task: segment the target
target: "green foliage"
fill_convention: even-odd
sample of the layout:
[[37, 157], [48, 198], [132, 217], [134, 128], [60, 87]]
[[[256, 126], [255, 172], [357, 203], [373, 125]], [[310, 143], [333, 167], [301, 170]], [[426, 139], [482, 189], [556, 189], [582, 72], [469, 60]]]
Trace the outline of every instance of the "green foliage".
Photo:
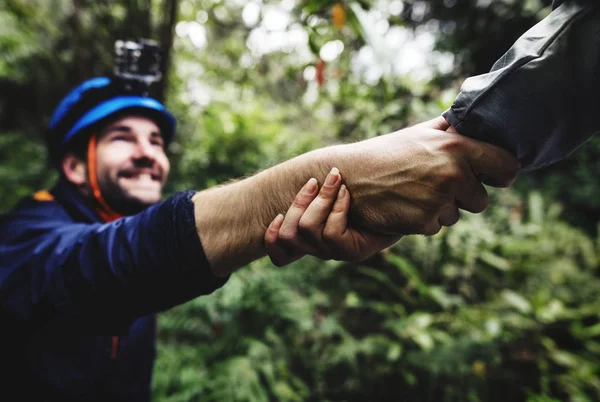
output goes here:
[[458, 224], [433, 237], [407, 237], [387, 251], [361, 265], [317, 261], [307, 258], [280, 270], [262, 260], [235, 274], [224, 289], [161, 315], [161, 350], [158, 367], [169, 367], [169, 371], [158, 369], [155, 383], [159, 400], [177, 400], [189, 390], [183, 384], [183, 373], [195, 370], [203, 389], [197, 389], [197, 400], [261, 401], [266, 400], [432, 400], [457, 401], [554, 400], [595, 400], [600, 399], [598, 325], [600, 281], [597, 277], [599, 251], [598, 242], [560, 220], [556, 203], [548, 205], [534, 192], [525, 203], [511, 191], [493, 191], [494, 206], [484, 215], [466, 214]]
[[[599, 239], [595, 235], [598, 222], [598, 141], [594, 139], [569, 159], [543, 171], [521, 177], [512, 190], [490, 190], [490, 208], [479, 216], [466, 213], [458, 224], [433, 237], [409, 237], [360, 265], [306, 258], [279, 270], [263, 259], [235, 273], [223, 289], [159, 315], [158, 355], [153, 382], [155, 401], [577, 401], [600, 400]], [[0, 11], [0, 160], [0, 210], [7, 210], [22, 196], [51, 185], [57, 175], [46, 166], [41, 138], [51, 111], [64, 92], [85, 78], [109, 71], [114, 38], [144, 36], [163, 39], [172, 27], [177, 35], [170, 47], [173, 57], [163, 95], [178, 119], [177, 137], [169, 150], [173, 168], [166, 194], [186, 188], [203, 188], [244, 176], [317, 147], [362, 139], [389, 132], [440, 113], [451, 104], [463, 77], [486, 71], [519, 35], [549, 11], [549, 1], [405, 1], [391, 13], [391, 3], [367, 1], [343, 2], [348, 24], [338, 29], [331, 23], [333, 1], [282, 2], [290, 17], [280, 32], [251, 41], [275, 3], [264, 2], [255, 22], [242, 18], [249, 1], [172, 0], [96, 2], [5, 0]], [[399, 51], [381, 37], [390, 27], [435, 37], [434, 59], [449, 50], [453, 56], [453, 69], [434, 69], [426, 79], [407, 73], [393, 73], [389, 63]], [[322, 86], [309, 73], [317, 64], [324, 46], [337, 40], [344, 45], [339, 56], [325, 63]], [[382, 71], [372, 76], [356, 67], [356, 58], [366, 50], [372, 52], [371, 65]], [[285, 31], [303, 40], [275, 50], [256, 49], [280, 40]], [[179, 2], [177, 21], [169, 21], [168, 7]]]

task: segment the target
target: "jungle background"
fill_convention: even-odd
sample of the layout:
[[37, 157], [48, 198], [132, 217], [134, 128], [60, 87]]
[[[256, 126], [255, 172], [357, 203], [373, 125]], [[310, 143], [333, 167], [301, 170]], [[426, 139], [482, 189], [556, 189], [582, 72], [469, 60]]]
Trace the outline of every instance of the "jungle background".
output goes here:
[[[159, 315], [158, 355], [152, 387], [155, 401], [528, 401], [600, 401], [600, 299], [598, 219], [600, 215], [600, 140], [592, 139], [575, 154], [554, 166], [520, 177], [511, 189], [490, 189], [491, 205], [483, 214], [463, 213], [462, 221], [432, 237], [410, 236], [360, 265], [306, 258], [279, 269], [264, 258], [237, 272], [223, 289]], [[367, 0], [338, 2], [309, 0], [0, 0], [0, 213], [9, 210], [21, 197], [51, 186], [57, 176], [46, 160], [43, 136], [50, 115], [59, 98], [82, 80], [112, 71], [114, 40], [145, 37], [160, 41], [169, 60], [166, 78], [153, 94], [167, 103], [178, 119], [178, 133], [169, 150], [173, 168], [166, 195], [182, 189], [200, 189], [252, 173], [309, 150], [341, 142], [351, 142], [391, 132], [439, 114], [450, 106], [465, 77], [486, 72], [520, 35], [551, 11], [550, 0]]]

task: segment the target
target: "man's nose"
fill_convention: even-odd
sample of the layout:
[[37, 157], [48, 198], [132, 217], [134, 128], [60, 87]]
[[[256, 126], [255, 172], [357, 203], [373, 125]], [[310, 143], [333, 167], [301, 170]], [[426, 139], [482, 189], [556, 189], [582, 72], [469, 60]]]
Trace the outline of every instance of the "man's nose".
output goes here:
[[136, 142], [135, 152], [133, 156], [135, 159], [149, 159], [154, 161], [156, 157], [156, 147], [149, 141], [145, 140], [141, 140]]

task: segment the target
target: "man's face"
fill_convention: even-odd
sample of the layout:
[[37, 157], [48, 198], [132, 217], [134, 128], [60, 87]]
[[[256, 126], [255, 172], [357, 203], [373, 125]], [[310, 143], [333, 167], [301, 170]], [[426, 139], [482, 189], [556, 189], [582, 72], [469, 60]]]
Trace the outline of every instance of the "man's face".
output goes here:
[[113, 209], [123, 214], [131, 214], [139, 212], [148, 206], [161, 201], [161, 193], [169, 172], [170, 164], [164, 150], [164, 143], [159, 127], [150, 119], [139, 116], [126, 116], [113, 121], [106, 125], [98, 135], [97, 146], [97, 171], [98, 183], [104, 199]]

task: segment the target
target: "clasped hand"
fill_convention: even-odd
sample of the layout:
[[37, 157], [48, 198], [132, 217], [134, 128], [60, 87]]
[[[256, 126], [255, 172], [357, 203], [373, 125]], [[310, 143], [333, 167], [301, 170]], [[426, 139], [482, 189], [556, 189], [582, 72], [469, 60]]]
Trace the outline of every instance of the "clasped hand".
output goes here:
[[355, 193], [351, 216], [351, 194], [343, 183], [341, 173], [335, 167], [328, 175], [320, 190], [316, 179], [310, 179], [300, 191], [284, 216], [280, 214], [271, 222], [264, 236], [265, 250], [275, 265], [279, 266], [287, 264], [307, 254], [326, 259], [360, 261], [393, 244], [406, 234], [434, 235], [444, 226], [451, 226], [459, 220], [459, 208], [478, 214], [487, 208], [488, 196], [482, 182], [495, 187], [508, 187], [519, 173], [519, 163], [513, 155], [501, 148], [459, 135], [443, 118], [439, 117], [396, 133], [341, 147], [342, 154], [351, 156], [348, 160], [361, 167], [357, 170], [347, 163], [344, 168], [350, 171], [351, 190]]

